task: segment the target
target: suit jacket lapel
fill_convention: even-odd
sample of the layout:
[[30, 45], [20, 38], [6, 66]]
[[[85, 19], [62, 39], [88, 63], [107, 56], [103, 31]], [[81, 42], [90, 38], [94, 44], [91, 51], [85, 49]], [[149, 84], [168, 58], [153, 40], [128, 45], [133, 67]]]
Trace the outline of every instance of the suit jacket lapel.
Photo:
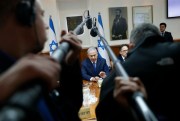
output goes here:
[[101, 61], [98, 57], [96, 65], [96, 72], [99, 72], [99, 68], [97, 67], [100, 67]]
[[90, 72], [93, 76], [94, 74], [94, 68], [92, 62], [90, 60], [89, 58], [87, 64], [89, 65], [87, 66], [90, 70]]

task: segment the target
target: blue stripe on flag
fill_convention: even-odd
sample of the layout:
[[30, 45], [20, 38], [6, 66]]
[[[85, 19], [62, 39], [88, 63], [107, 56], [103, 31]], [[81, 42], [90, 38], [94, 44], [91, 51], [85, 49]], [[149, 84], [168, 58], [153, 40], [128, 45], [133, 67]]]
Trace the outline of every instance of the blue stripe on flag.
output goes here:
[[53, 23], [51, 16], [50, 15], [49, 22], [49, 26], [53, 31], [55, 35], [56, 35]]
[[102, 18], [101, 17], [100, 12], [98, 15], [98, 22], [101, 26], [103, 28]]

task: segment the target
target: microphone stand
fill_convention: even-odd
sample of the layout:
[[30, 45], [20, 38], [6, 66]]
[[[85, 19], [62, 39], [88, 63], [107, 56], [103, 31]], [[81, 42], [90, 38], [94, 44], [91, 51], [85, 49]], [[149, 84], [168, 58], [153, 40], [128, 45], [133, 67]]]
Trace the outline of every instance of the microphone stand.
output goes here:
[[[47, 92], [44, 88], [44, 86], [40, 83], [31, 83], [33, 84], [28, 84], [20, 90], [13, 94], [7, 102], [2, 108], [0, 111], [0, 121], [22, 121], [27, 120], [28, 116], [30, 116], [29, 114], [36, 106], [37, 108], [37, 104], [41, 97], [44, 99], [48, 97]], [[56, 49], [52, 55], [52, 57], [60, 63], [61, 63], [67, 54], [70, 48], [70, 47], [69, 43], [65, 42], [62, 42], [58, 48]], [[74, 34], [78, 35], [81, 31], [82, 28], [89, 19], [91, 19], [90, 17], [86, 19], [81, 23], [81, 24], [77, 26], [73, 32]], [[36, 82], [38, 81], [33, 81]]]
[[[158, 121], [154, 114], [153, 113], [150, 109], [145, 102], [143, 98], [143, 95], [139, 92], [135, 92], [137, 93], [134, 93], [130, 101], [132, 101], [132, 103], [136, 103], [134, 105], [134, 109], [136, 109], [137, 110], [136, 115], [140, 116], [139, 117], [135, 116], [136, 120], [139, 121]], [[108, 54], [112, 60], [115, 66], [116, 72], [118, 76], [122, 76], [126, 81], [127, 79], [128, 81], [129, 77], [127, 73], [124, 69], [123, 67], [117, 58], [108, 44], [106, 40], [100, 33], [98, 30], [98, 28], [94, 26], [92, 29], [93, 31], [97, 33], [97, 34], [100, 38], [100, 39], [103, 43], [106, 50], [107, 50]], [[134, 110], [133, 113], [135, 113]], [[137, 119], [138, 118], [140, 119]]]

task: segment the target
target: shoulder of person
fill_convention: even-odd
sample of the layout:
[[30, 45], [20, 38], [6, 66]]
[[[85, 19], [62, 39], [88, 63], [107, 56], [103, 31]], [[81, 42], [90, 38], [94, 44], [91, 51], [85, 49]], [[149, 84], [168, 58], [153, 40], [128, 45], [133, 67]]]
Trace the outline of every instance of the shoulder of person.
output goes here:
[[102, 61], [106, 61], [104, 58], [100, 57], [98, 59]]
[[98, 57], [97, 60], [98, 63], [100, 63], [104, 64], [106, 61], [104, 58], [100, 57]]
[[[179, 59], [180, 47], [180, 43], [178, 42], [171, 43], [167, 42], [162, 42], [164, 43], [159, 42], [157, 43], [155, 43], [150, 46], [146, 47], [147, 48], [142, 47], [136, 48], [140, 51], [133, 51], [136, 53], [135, 56], [137, 53], [142, 54], [139, 52], [146, 52], [147, 55], [148, 55], [147, 53], [152, 53], [150, 54], [156, 55], [159, 57], [157, 58], [164, 57], [162, 58], [170, 56], [168, 57], [177, 57], [176, 60]], [[151, 51], [154, 50], [153, 52]]]
[[172, 33], [168, 31], [167, 31], [164, 32], [170, 34]]
[[90, 62], [89, 58], [85, 58], [87, 59], [82, 60], [82, 64], [85, 63], [87, 63], [89, 61]]
[[126, 18], [125, 17], [121, 17], [121, 19], [126, 20]]
[[168, 48], [166, 49], [170, 48], [169, 49], [177, 53], [180, 53], [180, 42], [175, 42], [173, 43], [167, 43]]
[[117, 58], [122, 59], [122, 56], [120, 55], [117, 56], [119, 57]]

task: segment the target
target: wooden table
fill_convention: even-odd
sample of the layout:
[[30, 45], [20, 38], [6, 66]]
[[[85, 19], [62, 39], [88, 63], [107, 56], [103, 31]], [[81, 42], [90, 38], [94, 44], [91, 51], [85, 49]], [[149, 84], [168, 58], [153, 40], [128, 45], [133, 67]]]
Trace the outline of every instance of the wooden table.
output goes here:
[[[96, 121], [96, 117], [95, 112], [96, 107], [99, 101], [100, 88], [98, 86], [97, 82], [91, 82], [83, 80], [83, 85], [88, 86], [89, 86], [90, 91], [94, 90], [95, 92], [95, 96], [99, 99], [97, 99], [96, 103], [92, 104], [88, 107], [86, 107], [82, 106], [80, 110], [80, 113], [83, 109], [87, 108], [86, 109], [90, 111], [90, 115], [86, 115], [88, 116], [85, 118], [80, 116], [80, 119], [81, 117], [82, 121], [86, 121], [91, 120], [92, 121]], [[93, 119], [95, 120], [92, 120]]]

